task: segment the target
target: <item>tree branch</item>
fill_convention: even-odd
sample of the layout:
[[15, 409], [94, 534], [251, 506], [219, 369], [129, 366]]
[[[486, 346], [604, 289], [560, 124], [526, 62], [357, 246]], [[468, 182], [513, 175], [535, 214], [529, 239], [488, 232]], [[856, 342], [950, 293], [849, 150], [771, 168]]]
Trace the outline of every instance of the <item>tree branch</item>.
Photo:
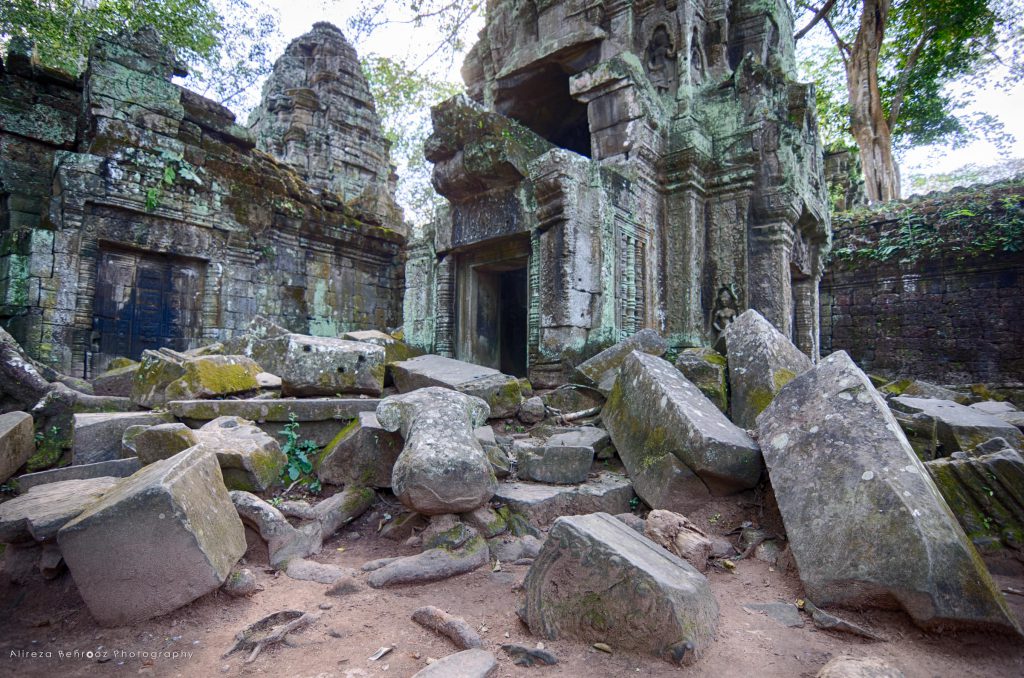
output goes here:
[[837, 45], [838, 50], [844, 64], [844, 68], [848, 71], [848, 55], [850, 54], [851, 50], [850, 46], [841, 38], [831, 22], [825, 14], [822, 18], [834, 39]]
[[837, 0], [828, 0], [815, 14], [806, 26], [798, 31], [794, 36], [794, 39], [798, 41], [820, 22], [831, 10]]
[[911, 73], [928, 41], [934, 34], [936, 29], [932, 27], [922, 34], [908, 57], [905, 65], [898, 77], [887, 121], [890, 130], [894, 129], [909, 83]]

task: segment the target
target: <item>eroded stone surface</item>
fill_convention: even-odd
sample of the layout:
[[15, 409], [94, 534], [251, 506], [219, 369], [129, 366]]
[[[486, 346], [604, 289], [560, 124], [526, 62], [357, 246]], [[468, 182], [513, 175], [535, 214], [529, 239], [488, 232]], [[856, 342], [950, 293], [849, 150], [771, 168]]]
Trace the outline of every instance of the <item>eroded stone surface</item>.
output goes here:
[[14, 474], [35, 452], [33, 417], [25, 412], [9, 412], [0, 415], [0, 483], [4, 482]]
[[596, 476], [579, 485], [572, 486], [519, 482], [500, 482], [494, 495], [495, 500], [507, 505], [512, 511], [528, 518], [531, 522], [541, 525], [548, 524], [560, 516], [603, 512], [614, 514], [630, 511], [630, 501], [636, 496], [629, 478], [612, 472], [602, 471]]
[[493, 654], [483, 649], [469, 649], [445, 657], [431, 664], [414, 674], [413, 678], [486, 678], [494, 674], [498, 667], [497, 661]]
[[57, 540], [76, 584], [92, 615], [104, 626], [123, 625], [164, 614], [220, 587], [246, 548], [244, 529], [228, 495], [216, 458], [198, 447], [150, 465], [119, 484], [59, 531]]
[[947, 456], [957, 450], [969, 451], [993, 438], [1003, 438], [1010, 446], [1019, 451], [1024, 451], [1024, 436], [1019, 429], [994, 415], [947, 400], [898, 396], [888, 401], [891, 407], [906, 414], [917, 415], [931, 426], [926, 427], [934, 434], [933, 449], [942, 449], [942, 456]]
[[722, 495], [755, 486], [761, 477], [763, 463], [757, 444], [742, 430], [733, 424], [701, 392], [666, 360], [635, 351], [623, 361], [618, 380], [602, 413], [602, 418], [639, 496], [653, 508], [681, 510], [698, 505], [710, 494]]
[[759, 417], [759, 436], [791, 548], [808, 597], [818, 605], [899, 604], [922, 627], [956, 624], [1017, 630], [1004, 599], [877, 391], [843, 351], [826, 357], [816, 368], [793, 379]]
[[117, 459], [122, 456], [122, 439], [125, 432], [130, 426], [141, 425], [151, 426], [163, 423], [173, 423], [173, 417], [166, 413], [139, 412], [115, 413], [87, 413], [74, 415], [74, 428], [72, 448], [72, 463], [77, 465]]
[[655, 330], [645, 329], [601, 352], [577, 366], [577, 373], [583, 378], [584, 382], [599, 389], [606, 396], [610, 393], [620, 366], [627, 356], [634, 351], [639, 351], [660, 357], [667, 349], [667, 343]]
[[688, 564], [605, 512], [590, 515], [559, 518], [552, 526], [547, 541], [528, 572], [524, 583], [525, 603], [523, 619], [533, 633], [547, 639], [569, 638], [586, 642], [604, 642], [618, 648], [657, 656], [674, 663], [692, 663], [706, 651], [714, 639], [718, 621], [718, 607], [707, 579]]
[[400, 392], [405, 393], [418, 389], [434, 386], [444, 387], [478, 397], [485, 401], [490, 408], [490, 417], [501, 418], [514, 416], [522, 399], [520, 382], [514, 377], [503, 374], [497, 370], [436, 355], [425, 355], [391, 365], [396, 386]]
[[122, 478], [130, 476], [141, 468], [141, 464], [137, 456], [115, 460], [90, 464], [74, 465], [33, 473], [25, 474], [18, 477], [19, 491], [24, 494], [33, 487], [68, 480], [83, 480], [106, 477], [115, 478]]
[[728, 393], [727, 362], [726, 357], [709, 348], [688, 348], [681, 351], [674, 366], [724, 413], [728, 413]]
[[288, 461], [278, 443], [251, 422], [237, 417], [219, 417], [201, 427], [195, 434], [202, 448], [216, 455], [222, 471], [224, 482], [229, 490], [265, 491], [280, 482], [280, 473]]
[[55, 538], [59, 529], [83, 512], [87, 506], [101, 497], [117, 484], [119, 479], [108, 477], [60, 481], [33, 488], [26, 493], [0, 504], [0, 544], [33, 540], [40, 542]]
[[179, 423], [166, 423], [152, 426], [146, 426], [134, 425], [125, 431], [122, 438], [122, 446], [125, 454], [137, 457], [141, 464], [146, 465], [162, 459], [169, 458], [199, 443], [200, 439], [196, 432], [183, 424]]
[[727, 349], [728, 371], [731, 398], [730, 407], [732, 421], [744, 429], [755, 429], [757, 417], [771, 402], [780, 389], [795, 377], [812, 367], [811, 360], [760, 314], [752, 309], [743, 313], [726, 329], [724, 336]]
[[343, 430], [323, 451], [317, 474], [321, 481], [338, 485], [353, 483], [363, 487], [390, 488], [393, 467], [403, 447], [403, 441], [399, 434], [385, 430], [378, 421], [375, 412], [361, 412], [355, 421]]

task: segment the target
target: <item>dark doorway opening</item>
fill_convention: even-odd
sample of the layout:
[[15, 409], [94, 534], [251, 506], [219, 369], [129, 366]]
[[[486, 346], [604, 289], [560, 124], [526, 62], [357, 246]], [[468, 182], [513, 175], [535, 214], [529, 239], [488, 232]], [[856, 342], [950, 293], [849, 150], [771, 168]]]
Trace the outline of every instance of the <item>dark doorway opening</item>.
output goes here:
[[574, 99], [570, 94], [569, 78], [595, 63], [599, 52], [589, 47], [570, 54], [560, 55], [559, 60], [545, 62], [527, 71], [508, 76], [499, 82], [495, 103], [495, 108], [498, 112], [519, 122], [553, 144], [591, 158], [591, 141], [587, 105]]
[[525, 267], [499, 273], [500, 298], [499, 307], [500, 369], [504, 373], [524, 378], [527, 373], [527, 325], [528, 321], [527, 310], [527, 271]]
[[144, 350], [165, 347], [180, 350], [188, 349], [190, 343], [201, 336], [201, 305], [205, 267], [203, 261], [125, 249], [104, 247], [98, 256], [93, 315], [93, 332], [88, 370], [92, 375], [102, 371], [113, 358], [119, 356], [139, 359]]

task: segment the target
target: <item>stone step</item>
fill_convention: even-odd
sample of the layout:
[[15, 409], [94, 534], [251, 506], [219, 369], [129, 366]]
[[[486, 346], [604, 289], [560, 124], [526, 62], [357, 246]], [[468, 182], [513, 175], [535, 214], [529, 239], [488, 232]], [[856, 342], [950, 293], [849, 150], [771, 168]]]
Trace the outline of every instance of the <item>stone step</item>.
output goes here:
[[579, 485], [557, 485], [523, 482], [500, 482], [493, 500], [507, 505], [513, 512], [521, 514], [535, 524], [542, 525], [550, 523], [560, 516], [605, 512], [613, 515], [629, 512], [631, 508], [630, 503], [635, 496], [632, 485], [628, 478], [620, 474], [605, 471]]

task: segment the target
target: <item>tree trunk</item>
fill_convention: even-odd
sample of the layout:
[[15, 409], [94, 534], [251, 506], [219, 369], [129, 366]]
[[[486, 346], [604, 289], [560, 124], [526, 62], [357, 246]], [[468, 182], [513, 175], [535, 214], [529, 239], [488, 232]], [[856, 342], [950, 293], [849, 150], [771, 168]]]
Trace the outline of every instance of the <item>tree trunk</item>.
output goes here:
[[847, 82], [849, 97], [851, 130], [859, 147], [865, 179], [865, 189], [868, 200], [873, 203], [898, 199], [900, 195], [898, 168], [893, 158], [891, 132], [883, 110], [878, 80], [879, 53], [883, 41], [891, 0], [864, 0], [860, 26], [846, 63]]

